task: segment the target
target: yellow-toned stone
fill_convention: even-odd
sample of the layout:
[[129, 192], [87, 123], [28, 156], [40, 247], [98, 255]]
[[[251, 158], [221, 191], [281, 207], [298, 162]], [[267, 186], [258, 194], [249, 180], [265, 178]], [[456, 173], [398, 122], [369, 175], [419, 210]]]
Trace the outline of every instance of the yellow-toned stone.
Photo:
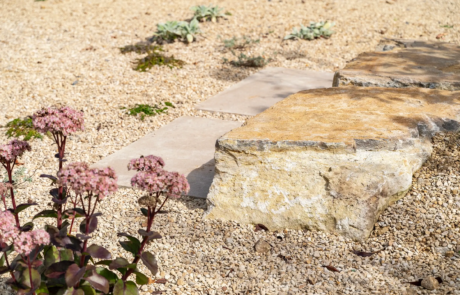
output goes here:
[[440, 89], [453, 91], [460, 90], [460, 46], [455, 44], [435, 41], [409, 40], [394, 39], [396, 40], [391, 40], [393, 44], [384, 45], [383, 50], [389, 49], [388, 51], [378, 52], [367, 52], [361, 54], [346, 65], [346, 67], [335, 74], [334, 79], [333, 86], [349, 86], [394, 87], [398, 88], [407, 87], [418, 87], [434, 89]]
[[249, 223], [262, 223], [272, 230], [284, 228], [306, 228], [338, 233], [357, 240], [365, 239], [370, 233], [380, 213], [388, 206], [405, 195], [411, 184], [412, 174], [419, 169], [431, 152], [431, 136], [441, 130], [458, 130], [460, 126], [460, 92], [419, 89], [396, 89], [344, 87], [303, 91], [289, 97], [257, 116], [250, 119], [245, 126], [233, 130], [219, 139], [216, 146], [216, 173], [208, 197], [208, 208], [207, 217]]

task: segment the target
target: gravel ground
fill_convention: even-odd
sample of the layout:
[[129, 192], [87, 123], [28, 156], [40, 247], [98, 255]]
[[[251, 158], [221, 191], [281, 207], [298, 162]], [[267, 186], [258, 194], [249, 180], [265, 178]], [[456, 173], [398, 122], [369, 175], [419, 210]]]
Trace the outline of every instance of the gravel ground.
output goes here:
[[[45, 106], [63, 104], [84, 110], [87, 130], [71, 137], [68, 146], [69, 160], [93, 163], [180, 116], [189, 115], [244, 121], [245, 116], [200, 112], [193, 110], [194, 105], [218, 93], [258, 70], [236, 68], [222, 64], [222, 59], [232, 56], [223, 50], [221, 38], [246, 35], [262, 40], [250, 51], [275, 59], [270, 65], [290, 68], [335, 71], [361, 52], [373, 50], [382, 37], [433, 40], [440, 34], [445, 34], [441, 40], [460, 44], [460, 1], [409, 0], [341, 1], [262, 0], [254, 1], [228, 0], [214, 2], [234, 14], [221, 22], [201, 24], [204, 35], [198, 42], [188, 45], [178, 42], [164, 46], [167, 53], [188, 62], [181, 70], [157, 67], [146, 73], [132, 71], [132, 63], [138, 56], [134, 53], [122, 55], [117, 48], [141, 41], [151, 36], [158, 22], [188, 19], [191, 15], [190, 6], [204, 3], [175, 0], [108, 0], [90, 1], [48, 0], [44, 2], [29, 0], [2, 0], [0, 6], [0, 126], [16, 117], [24, 117]], [[369, 241], [357, 243], [332, 235], [309, 231], [255, 232], [253, 226], [202, 220], [206, 202], [189, 198], [168, 204], [169, 214], [160, 216], [155, 227], [165, 237], [149, 246], [158, 255], [160, 266], [159, 276], [168, 279], [167, 285], [152, 284], [144, 287], [144, 295], [160, 289], [170, 294], [460, 294], [459, 256], [450, 251], [460, 251], [459, 217], [460, 203], [458, 192], [460, 174], [458, 158], [460, 140], [455, 134], [436, 136], [436, 148], [432, 158], [414, 177], [414, 186], [406, 197], [383, 213]], [[135, 202], [140, 193], [122, 188], [117, 194], [105, 200], [102, 207], [103, 221], [94, 242], [106, 246], [114, 256], [130, 257], [116, 243], [116, 231], [135, 232], [143, 221]], [[22, 159], [29, 173], [35, 172], [34, 182], [19, 189], [19, 203], [32, 199], [42, 204], [24, 213], [24, 220], [48, 206], [48, 182], [35, 177], [41, 173], [53, 173], [56, 167], [54, 147], [49, 139], [32, 141], [33, 150]], [[295, 26], [325, 19], [334, 20], [336, 33], [331, 38], [311, 41], [281, 41]], [[153, 103], [170, 101], [177, 107], [166, 114], [141, 121], [124, 113], [120, 108], [139, 103]], [[407, 283], [430, 275], [444, 279], [438, 290], [430, 291]], [[260, 238], [268, 242], [270, 250], [264, 254], [255, 252], [254, 245]], [[365, 259], [349, 252], [354, 248], [365, 251], [385, 250]], [[321, 266], [329, 264], [342, 271], [336, 273]], [[1, 143], [8, 140], [2, 135]]]

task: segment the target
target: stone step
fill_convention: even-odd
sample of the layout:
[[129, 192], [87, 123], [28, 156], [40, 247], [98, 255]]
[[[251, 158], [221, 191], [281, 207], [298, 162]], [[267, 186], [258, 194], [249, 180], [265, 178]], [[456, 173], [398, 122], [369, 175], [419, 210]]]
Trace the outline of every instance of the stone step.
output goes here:
[[242, 122], [228, 121], [196, 117], [180, 117], [169, 124], [149, 134], [96, 163], [91, 167], [105, 167], [110, 166], [116, 170], [118, 177], [118, 185], [124, 187], [130, 187], [130, 179], [134, 176], [135, 172], [127, 170], [127, 165], [130, 160], [142, 156], [153, 155], [162, 157], [165, 162], [165, 170], [178, 172], [186, 175], [191, 187], [189, 194], [191, 196], [202, 198], [206, 198], [214, 175], [214, 154], [216, 141], [219, 137], [232, 129], [241, 126]]
[[283, 68], [266, 68], [234, 85], [213, 97], [197, 105], [195, 109], [214, 112], [230, 113], [244, 115], [256, 115], [288, 96], [303, 90], [311, 89], [332, 87], [332, 81], [334, 73], [313, 71], [309, 70], [299, 70]]
[[216, 146], [216, 173], [208, 197], [207, 218], [215, 218], [246, 223], [262, 223], [272, 230], [286, 228], [322, 230], [339, 234], [361, 241], [368, 237], [380, 213], [391, 204], [403, 197], [411, 185], [413, 174], [431, 154], [432, 146], [430, 138], [438, 131], [458, 131], [460, 127], [460, 92], [455, 92], [414, 88], [397, 89], [390, 88], [340, 87], [303, 91], [290, 96], [264, 112], [248, 120], [245, 126], [235, 129], [220, 138]]
[[443, 42], [415, 40], [393, 39], [382, 41], [377, 48], [378, 52], [366, 52], [359, 55], [347, 64], [345, 68], [335, 73], [333, 86], [342, 86], [389, 87], [401, 88], [408, 87], [418, 87], [453, 91], [460, 90], [460, 46], [455, 44]]

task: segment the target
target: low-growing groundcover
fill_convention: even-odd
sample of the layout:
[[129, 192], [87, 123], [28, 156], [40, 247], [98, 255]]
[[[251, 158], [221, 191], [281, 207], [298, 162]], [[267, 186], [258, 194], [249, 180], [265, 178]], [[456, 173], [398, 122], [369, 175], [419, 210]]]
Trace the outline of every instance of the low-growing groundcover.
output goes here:
[[141, 72], [145, 72], [150, 69], [154, 66], [167, 66], [172, 69], [173, 67], [180, 68], [186, 63], [184, 61], [174, 58], [174, 56], [166, 56], [163, 54], [164, 50], [161, 46], [149, 44], [137, 44], [135, 45], [128, 45], [120, 48], [120, 53], [125, 54], [130, 52], [134, 52], [138, 54], [143, 54], [147, 53], [146, 57], [136, 59], [135, 65], [133, 69]]
[[[127, 114], [131, 115], [132, 116], [139, 116], [141, 120], [144, 120], [146, 116], [154, 116], [163, 113], [167, 113], [168, 107], [170, 107], [175, 108], [173, 104], [170, 102], [164, 102], [164, 105], [159, 104], [161, 105], [156, 104], [153, 106], [146, 104], [137, 104], [133, 107], [129, 108]], [[127, 109], [126, 107], [122, 107], [119, 109]]]
[[[149, 277], [139, 271], [138, 264], [141, 261], [154, 277], [158, 271], [158, 265], [154, 254], [144, 250], [149, 242], [162, 238], [160, 234], [151, 230], [154, 219], [169, 198], [178, 198], [189, 190], [189, 184], [184, 176], [176, 172], [169, 172], [163, 169], [165, 162], [160, 158], [152, 155], [131, 160], [127, 169], [138, 171], [131, 181], [133, 187], [146, 192], [138, 201], [140, 213], [147, 217], [146, 227], [138, 230], [140, 238], [124, 233], [119, 233], [121, 247], [133, 255], [133, 259], [129, 261], [121, 257], [113, 258], [108, 250], [90, 242], [92, 235], [98, 227], [98, 217], [102, 215], [97, 209], [104, 199], [109, 198], [118, 189], [116, 172], [109, 167], [101, 169], [91, 169], [87, 163], [77, 162], [64, 166], [67, 137], [84, 129], [83, 113], [67, 107], [60, 108], [45, 108], [35, 113], [32, 119], [34, 128], [41, 133], [50, 133], [57, 147], [58, 171], [56, 175], [41, 174], [51, 182], [50, 199], [52, 207], [35, 215], [31, 221], [24, 223], [19, 219], [19, 213], [38, 203], [30, 202], [16, 205], [15, 176], [18, 159], [32, 148], [28, 142], [16, 139], [0, 146], [0, 161], [8, 176], [8, 181], [0, 183], [0, 192], [5, 210], [0, 212], [0, 251], [3, 252], [0, 261], [0, 274], [9, 273], [11, 277], [6, 283], [20, 294], [73, 294], [77, 295], [96, 294], [131, 295], [138, 294], [138, 285], [149, 284]], [[33, 221], [38, 218], [56, 219], [53, 225], [48, 223], [44, 229], [35, 229]], [[72, 235], [72, 228], [79, 228], [79, 234]], [[9, 258], [13, 252], [17, 255], [13, 260]]]

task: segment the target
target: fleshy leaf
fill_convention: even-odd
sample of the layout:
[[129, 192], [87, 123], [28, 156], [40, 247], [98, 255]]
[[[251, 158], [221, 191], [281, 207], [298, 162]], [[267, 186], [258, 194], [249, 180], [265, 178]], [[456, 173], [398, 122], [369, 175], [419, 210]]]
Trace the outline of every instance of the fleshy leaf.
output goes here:
[[76, 263], [73, 261], [62, 261], [60, 262], [54, 263], [50, 265], [46, 271], [44, 273], [45, 276], [50, 278], [51, 277], [55, 278], [65, 273], [70, 266], [71, 265]]
[[124, 282], [122, 280], [118, 280], [118, 281], [115, 285], [113, 291], [113, 295], [138, 295], [138, 291], [137, 287], [135, 283], [130, 281]]
[[[32, 288], [30, 280], [29, 271], [29, 269], [24, 269], [22, 272], [22, 274], [20, 280], [19, 280], [21, 284], [29, 288]], [[37, 287], [41, 285], [41, 278], [40, 273], [36, 270], [32, 268], [31, 267], [30, 272], [32, 279], [33, 287]]]
[[45, 174], [41, 174], [40, 177], [44, 178], [48, 178], [49, 179], [54, 183], [58, 182], [57, 181], [57, 177], [56, 177], [52, 175]]
[[112, 269], [116, 269], [126, 267], [130, 264], [125, 258], [118, 257], [110, 263], [109, 268]]
[[114, 285], [117, 281], [118, 280], [118, 276], [113, 272], [105, 268], [101, 267], [97, 267], [96, 270], [96, 272], [100, 275], [101, 275], [107, 279], [110, 285]]
[[112, 258], [110, 252], [104, 248], [100, 246], [94, 244], [89, 247], [88, 247], [86, 252], [94, 258], [103, 259], [110, 259]]
[[45, 282], [42, 282], [40, 286], [36, 291], [35, 289], [35, 293], [38, 295], [46, 295], [50, 294]]
[[44, 210], [36, 214], [33, 218], [33, 219], [40, 218], [48, 217], [49, 218], [57, 218], [57, 211], [53, 210]]
[[20, 231], [22, 232], [26, 232], [31, 231], [34, 227], [34, 226], [33, 222], [27, 222], [27, 223], [20, 227]]
[[16, 209], [14, 210], [14, 214], [17, 214], [22, 211], [26, 209], [31, 206], [35, 205], [39, 205], [36, 203], [27, 203], [23, 204], [17, 205]]
[[88, 232], [86, 233], [86, 219], [81, 222], [80, 227], [80, 232], [84, 234], [85, 234], [89, 234], [95, 231], [97, 228], [98, 223], [97, 216], [94, 214], [90, 219], [88, 230]]
[[153, 276], [155, 276], [157, 274], [158, 270], [158, 265], [155, 256], [149, 252], [143, 252], [141, 256], [141, 259], [145, 266], [151, 271], [152, 275]]
[[146, 236], [148, 237], [148, 241], [155, 239], [160, 239], [163, 237], [158, 232], [152, 231], [146, 232], [145, 230], [141, 229], [139, 229], [138, 232], [141, 236], [145, 237]]
[[147, 217], [148, 217], [148, 210], [146, 208], [142, 208], [140, 209], [142, 214]]
[[79, 268], [77, 264], [73, 264], [68, 267], [66, 272], [65, 274], [65, 278], [67, 286], [73, 287], [74, 286], [82, 279], [86, 271], [86, 268]]
[[98, 294], [96, 292], [91, 286], [87, 285], [83, 285], [79, 288], [82, 290], [83, 290], [85, 295], [94, 295]]
[[76, 289], [72, 287], [71, 287], [64, 291], [63, 295], [85, 295], [85, 292], [84, 291], [80, 289]]
[[91, 275], [85, 278], [86, 281], [94, 288], [106, 294], [109, 292], [109, 288], [110, 288], [108, 280], [103, 276], [99, 274], [95, 271], [93, 270]]
[[136, 283], [139, 285], [145, 285], [149, 283], [149, 281], [148, 277], [143, 274], [139, 272], [136, 271], [134, 272], [136, 276]]

